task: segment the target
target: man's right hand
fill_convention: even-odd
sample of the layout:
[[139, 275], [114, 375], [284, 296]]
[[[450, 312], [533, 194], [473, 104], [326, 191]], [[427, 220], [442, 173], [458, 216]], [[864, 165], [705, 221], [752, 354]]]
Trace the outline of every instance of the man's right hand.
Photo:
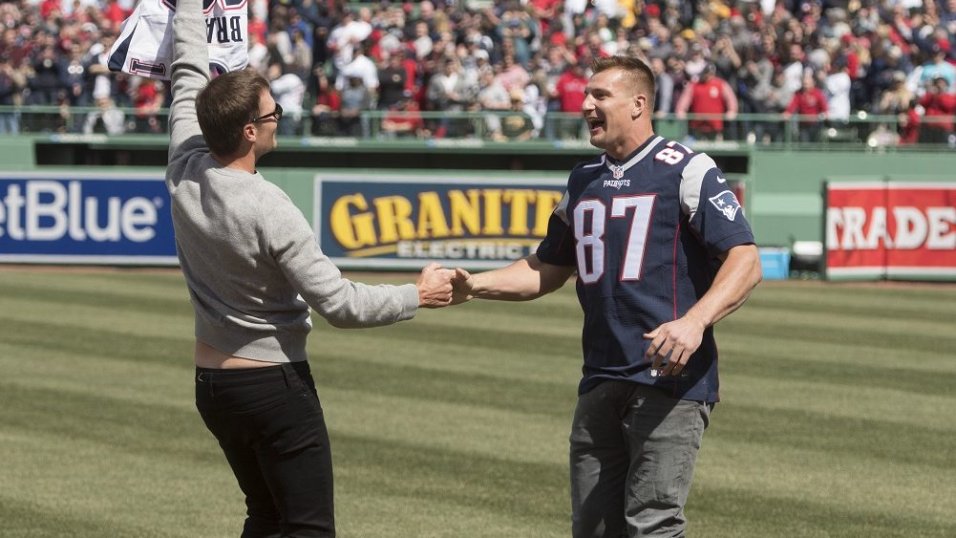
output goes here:
[[439, 308], [452, 304], [452, 289], [451, 278], [456, 275], [454, 270], [442, 268], [438, 263], [429, 263], [422, 271], [416, 283], [418, 289], [419, 299], [419, 307], [428, 308]]

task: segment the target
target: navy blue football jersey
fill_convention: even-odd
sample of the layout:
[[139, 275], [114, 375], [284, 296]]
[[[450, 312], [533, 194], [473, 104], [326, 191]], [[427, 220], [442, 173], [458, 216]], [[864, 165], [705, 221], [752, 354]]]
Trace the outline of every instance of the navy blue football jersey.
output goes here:
[[713, 402], [718, 400], [717, 352], [712, 328], [706, 329], [702, 343], [679, 376], [658, 377], [644, 356], [648, 343], [643, 334], [684, 315], [709, 289], [720, 263], [718, 256], [735, 246], [755, 242], [739, 203], [714, 161], [704, 153], [696, 153], [678, 143], [654, 136], [623, 161], [616, 162], [605, 154], [575, 167], [569, 178], [567, 192], [550, 219], [548, 233], [536, 254], [545, 263], [577, 267], [577, 293], [584, 312], [583, 343], [584, 367], [579, 393], [585, 393], [605, 379], [617, 379], [657, 386], [680, 398]]

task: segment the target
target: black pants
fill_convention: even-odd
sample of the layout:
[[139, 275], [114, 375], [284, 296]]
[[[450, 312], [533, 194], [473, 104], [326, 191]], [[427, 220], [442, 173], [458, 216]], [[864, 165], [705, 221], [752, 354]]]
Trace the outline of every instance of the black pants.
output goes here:
[[299, 362], [271, 367], [245, 369], [196, 369], [196, 405], [207, 427], [218, 440], [246, 498], [247, 513], [242, 538], [287, 537], [314, 537], [331, 538], [335, 536], [334, 523], [332, 466], [328, 433], [308, 363]]

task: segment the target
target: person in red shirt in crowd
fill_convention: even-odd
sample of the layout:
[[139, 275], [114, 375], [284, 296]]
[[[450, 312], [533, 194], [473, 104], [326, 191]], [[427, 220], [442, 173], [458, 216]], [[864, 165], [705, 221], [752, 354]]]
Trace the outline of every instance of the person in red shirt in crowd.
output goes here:
[[921, 118], [917, 110], [917, 103], [914, 98], [910, 103], [906, 111], [899, 114], [899, 124], [898, 128], [900, 145], [912, 145], [917, 143], [919, 138]]
[[928, 86], [926, 92], [919, 102], [924, 110], [924, 114], [919, 131], [918, 143], [941, 144], [948, 143], [954, 132], [953, 116], [956, 112], [956, 95], [950, 91], [946, 78], [942, 76], [936, 76]]
[[553, 96], [559, 103], [558, 112], [569, 115], [567, 117], [563, 116], [555, 120], [555, 133], [559, 139], [574, 138], [580, 133], [583, 123], [580, 115], [585, 97], [584, 92], [588, 79], [580, 62], [572, 61], [556, 81]]
[[688, 124], [690, 135], [696, 139], [713, 140], [723, 140], [725, 123], [724, 119], [731, 120], [735, 118], [738, 110], [738, 102], [734, 93], [726, 81], [716, 76], [714, 64], [707, 64], [697, 80], [690, 82], [684, 89], [675, 107], [675, 112], [678, 118], [686, 118], [688, 112], [695, 115], [713, 115], [713, 117], [694, 119], [690, 120]]
[[162, 82], [143, 78], [136, 89], [133, 102], [135, 110], [136, 126], [136, 133], [163, 133], [164, 122], [160, 120], [159, 113], [165, 101], [165, 88]]
[[404, 98], [391, 106], [385, 114], [382, 120], [381, 127], [382, 132], [388, 137], [416, 137], [421, 138], [428, 134], [425, 129], [424, 122], [417, 102], [410, 98]]
[[313, 136], [334, 136], [338, 134], [337, 121], [341, 107], [341, 97], [335, 88], [329, 82], [329, 78], [319, 66], [314, 71], [316, 79], [316, 98], [312, 110], [312, 117], [311, 132]]
[[801, 89], [794, 94], [788, 106], [782, 114], [784, 118], [789, 119], [796, 113], [799, 117], [799, 142], [810, 142], [819, 141], [819, 136], [822, 123], [826, 118], [828, 113], [828, 106], [826, 96], [817, 86], [812, 73], [808, 72], [803, 75]]
[[107, 6], [103, 11], [103, 15], [106, 20], [110, 21], [113, 30], [119, 30], [123, 21], [129, 16], [130, 12], [124, 9], [119, 5], [118, 0], [110, 0], [107, 5]]

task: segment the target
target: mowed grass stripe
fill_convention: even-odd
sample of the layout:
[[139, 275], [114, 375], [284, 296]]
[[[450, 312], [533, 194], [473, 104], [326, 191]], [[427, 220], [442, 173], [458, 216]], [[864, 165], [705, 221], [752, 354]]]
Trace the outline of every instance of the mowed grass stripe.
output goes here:
[[[346, 491], [337, 493], [337, 533], [344, 538], [367, 537], [396, 537], [396, 526], [401, 522], [403, 537], [428, 538], [495, 538], [510, 537], [533, 538], [566, 538], [569, 534], [569, 515], [547, 520], [512, 519], [498, 516], [494, 511], [480, 507], [466, 506], [439, 498], [417, 498], [413, 492], [379, 494], [373, 489], [363, 491], [361, 498], [353, 497]], [[374, 517], [368, 517], [368, 506], [374, 506]]]
[[172, 337], [191, 334], [193, 326], [192, 316], [189, 310], [179, 309], [171, 310], [130, 308], [126, 309], [112, 307], [110, 304], [101, 302], [93, 304], [68, 303], [7, 299], [0, 303], [0, 318], [16, 322], [56, 323], [66, 327], [93, 331], [107, 329], [119, 334]]
[[[806, 360], [786, 354], [779, 354], [771, 349], [764, 351], [738, 351], [732, 355], [732, 359], [722, 362], [722, 375], [729, 376], [740, 374], [752, 376], [764, 376], [784, 380], [807, 381], [825, 380], [829, 383], [843, 383], [849, 386], [865, 385], [869, 387], [931, 395], [950, 396], [956, 389], [956, 372], [931, 372], [920, 369], [911, 369], [902, 361], [894, 366], [868, 365], [864, 357], [854, 358], [843, 356], [831, 356], [826, 360]], [[905, 353], [900, 349], [900, 356]]]
[[[407, 346], [412, 350], [424, 344], [431, 345], [453, 345], [466, 342], [474, 348], [474, 353], [497, 353], [502, 347], [514, 353], [530, 353], [550, 355], [561, 361], [562, 357], [575, 356], [580, 357], [580, 334], [566, 334], [547, 336], [538, 336], [532, 324], [506, 335], [496, 328], [463, 327], [452, 330], [437, 330], [432, 324], [416, 322], [412, 320], [394, 325], [355, 333], [355, 337], [386, 340], [394, 346]], [[422, 352], [422, 359], [427, 361], [427, 355]]]
[[878, 347], [871, 345], [864, 339], [839, 342], [808, 342], [804, 340], [785, 336], [769, 337], [719, 333], [717, 337], [722, 367], [732, 367], [739, 353], [750, 356], [773, 357], [792, 360], [797, 365], [813, 362], [841, 362], [846, 364], [848, 368], [857, 365], [864, 365], [875, 368], [884, 368], [891, 372], [901, 368], [930, 375], [937, 373], [949, 374], [956, 373], [956, 362], [952, 358], [952, 354], [947, 352], [916, 350], [893, 347]]
[[769, 414], [778, 410], [803, 410], [826, 416], [842, 417], [852, 419], [876, 419], [900, 425], [913, 425], [939, 431], [941, 436], [946, 432], [956, 432], [956, 422], [947, 410], [956, 405], [956, 398], [949, 396], [930, 395], [834, 382], [830, 380], [806, 381], [794, 381], [771, 376], [752, 376], [741, 374], [722, 375], [721, 384], [721, 399], [739, 405], [765, 408]]
[[580, 350], [569, 350], [561, 356], [529, 351], [515, 352], [510, 349], [512, 337], [500, 339], [496, 347], [493, 342], [483, 346], [477, 346], [465, 339], [452, 343], [424, 343], [416, 347], [404, 346], [405, 341], [391, 339], [388, 335], [380, 335], [376, 330], [359, 332], [319, 329], [310, 341], [309, 354], [312, 369], [321, 371], [327, 356], [338, 357], [344, 360], [359, 360], [382, 365], [418, 368], [426, 370], [422, 375], [428, 375], [432, 371], [488, 377], [506, 380], [527, 380], [537, 382], [576, 385], [581, 373]]
[[[830, 335], [834, 334], [851, 335], [855, 339], [873, 338], [881, 334], [910, 339], [927, 344], [938, 338], [956, 343], [956, 331], [952, 331], [953, 319], [938, 318], [934, 321], [911, 320], [885, 316], [876, 311], [871, 316], [857, 315], [849, 316], [842, 312], [818, 312], [810, 317], [804, 313], [753, 306], [746, 309], [742, 309], [734, 315], [721, 322], [721, 329], [725, 322], [728, 327], [763, 325], [782, 334], [797, 333], [812, 336], [818, 334]], [[823, 337], [818, 339], [826, 341], [827, 335]], [[790, 330], [784, 331], [784, 326]]]
[[687, 509], [690, 520], [688, 535], [710, 538], [738, 538], [742, 536], [820, 538], [913, 538], [949, 538], [956, 535], [956, 523], [932, 521], [902, 510], [893, 510], [886, 512], [847, 509], [838, 498], [814, 500], [782, 496], [770, 491], [757, 494], [753, 491], [719, 484], [701, 484], [698, 480]]
[[[917, 333], [910, 332], [900, 333], [888, 327], [894, 322], [886, 320], [886, 326], [875, 323], [843, 323], [837, 315], [824, 319], [805, 320], [781, 311], [762, 312], [760, 316], [734, 316], [721, 321], [717, 329], [719, 335], [733, 335], [739, 338], [745, 338], [749, 335], [768, 338], [778, 335], [784, 335], [810, 343], [822, 342], [826, 344], [841, 343], [863, 339], [873, 346], [910, 349], [922, 352], [938, 353], [947, 350], [956, 349], [956, 336], [950, 323], [936, 323], [939, 333], [932, 334], [927, 327]], [[808, 346], [808, 351], [814, 349]]]
[[[731, 402], [718, 405], [714, 413], [715, 427], [707, 433], [709, 439], [750, 442], [778, 448], [783, 451], [793, 449], [822, 451], [831, 456], [840, 455], [880, 460], [879, 466], [900, 463], [924, 466], [928, 472], [936, 466], [944, 467], [956, 465], [956, 438], [943, 439], [938, 430], [910, 424], [900, 424], [874, 419], [852, 418], [796, 409], [773, 409]], [[928, 451], [922, 449], [928, 446], [938, 446], [944, 450]], [[863, 446], [859, 442], [860, 437], [868, 441]]]
[[[109, 531], [88, 536], [122, 536], [207, 537], [237, 535], [243, 509], [241, 498], [228, 466], [178, 457], [166, 458], [160, 450], [150, 454], [134, 453], [81, 439], [65, 439], [53, 431], [38, 430], [15, 435], [6, 427], [0, 435], [0, 448], [3, 452], [5, 465], [0, 468], [0, 479], [5, 486], [0, 493], [0, 515], [9, 497], [14, 502], [28, 501], [35, 508], [32, 512], [55, 514], [54, 520], [70, 518], [98, 527], [108, 527]], [[69, 528], [58, 533], [50, 532], [44, 516], [25, 522], [24, 526], [41, 529], [43, 536], [82, 536]], [[206, 434], [209, 453], [221, 459], [216, 441]], [[0, 516], [0, 531], [17, 522]]]
[[62, 505], [58, 506], [44, 505], [24, 500], [13, 494], [0, 492], [0, 534], [5, 538], [47, 538], [53, 536], [116, 536], [133, 537], [166, 535], [148, 527], [137, 525], [123, 525], [113, 520], [106, 518], [107, 514], [98, 514], [66, 512]]
[[838, 453], [832, 454], [823, 449], [783, 449], [779, 446], [741, 440], [708, 438], [703, 443], [710, 446], [701, 453], [701, 472], [694, 477], [703, 486], [731, 487], [748, 490], [755, 499], [762, 495], [786, 497], [816, 502], [831, 502], [848, 512], [896, 513], [937, 523], [953, 523], [952, 514], [956, 512], [956, 470], [910, 464], [907, 460], [894, 463], [867, 457], [864, 449], [857, 455]]
[[188, 302], [188, 293], [181, 274], [177, 271], [148, 272], [130, 271], [111, 271], [107, 269], [70, 269], [62, 272], [52, 270], [22, 271], [0, 270], [0, 286], [10, 286], [12, 282], [19, 286], [36, 290], [38, 294], [79, 292], [118, 296], [148, 298], [158, 298], [177, 297]]
[[[378, 489], [381, 494], [403, 496], [414, 490], [417, 501], [449, 502], [462, 506], [479, 508], [508, 519], [548, 525], [556, 521], [563, 522], [567, 512], [564, 495], [567, 487], [563, 463], [550, 463], [519, 462], [509, 458], [492, 455], [469, 455], [422, 445], [340, 433], [333, 438], [333, 456], [337, 465], [344, 469], [338, 478], [345, 480], [342, 490]], [[414, 473], [401, 474], [402, 480], [383, 480], [382, 476], [389, 476], [399, 469], [416, 469]], [[502, 446], [502, 456], [510, 448]]]
[[25, 433], [35, 430], [54, 435], [65, 442], [79, 440], [100, 445], [104, 454], [119, 452], [148, 456], [160, 453], [166, 457], [210, 463], [219, 459], [218, 455], [209, 449], [206, 436], [197, 434], [206, 432], [198, 413], [179, 405], [165, 405], [121, 400], [96, 393], [96, 387], [84, 392], [25, 386], [17, 383], [0, 382], [0, 391], [4, 395], [5, 409], [0, 415], [0, 422], [4, 429]]
[[915, 285], [904, 283], [849, 283], [810, 281], [765, 281], [756, 290], [751, 298], [755, 304], [761, 304], [765, 301], [779, 301], [787, 308], [786, 303], [821, 305], [836, 310], [854, 310], [861, 307], [868, 307], [875, 311], [889, 310], [908, 311], [915, 313], [928, 311], [953, 312], [956, 308], [953, 303], [956, 298], [956, 287], [946, 283]]
[[443, 402], [416, 396], [396, 397], [339, 388], [326, 388], [319, 391], [327, 422], [334, 435], [353, 435], [378, 438], [385, 442], [405, 443], [460, 452], [463, 459], [475, 455], [495, 456], [511, 461], [561, 464], [567, 461], [567, 438], [573, 410], [573, 400], [567, 403], [564, 416], [533, 415], [483, 406]]
[[140, 326], [134, 327], [122, 324], [114, 326], [119, 330], [95, 329], [96, 323], [91, 320], [81, 326], [71, 323], [55, 323], [36, 320], [24, 320], [16, 315], [0, 314], [0, 321], [6, 333], [3, 338], [5, 344], [21, 347], [23, 356], [42, 357], [45, 352], [61, 354], [67, 353], [125, 360], [133, 358], [144, 361], [162, 363], [173, 361], [191, 360], [193, 352], [193, 338], [190, 331], [177, 337], [149, 336]]
[[566, 416], [568, 407], [576, 398], [576, 383], [552, 383], [470, 373], [465, 374], [435, 369], [360, 360], [353, 357], [328, 357], [323, 357], [320, 365], [313, 367], [319, 387], [346, 387], [350, 390], [386, 396], [400, 397], [410, 395], [423, 400], [512, 411], [531, 415]]
[[123, 285], [114, 283], [112, 287], [96, 290], [75, 287], [54, 289], [39, 285], [16, 285], [0, 281], [0, 305], [9, 308], [17, 304], [30, 303], [35, 304], [40, 303], [51, 304], [60, 307], [67, 305], [74, 305], [85, 307], [108, 304], [111, 308], [130, 313], [181, 312], [192, 313], [187, 293], [177, 293], [147, 294], [140, 290], [126, 290]]

